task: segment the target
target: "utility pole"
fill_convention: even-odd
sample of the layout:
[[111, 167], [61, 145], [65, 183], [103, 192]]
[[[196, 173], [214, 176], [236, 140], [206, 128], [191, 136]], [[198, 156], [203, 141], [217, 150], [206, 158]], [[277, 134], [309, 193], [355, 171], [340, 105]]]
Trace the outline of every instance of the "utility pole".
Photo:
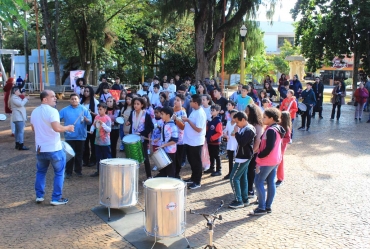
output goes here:
[[[24, 47], [25, 65], [25, 69], [26, 75], [24, 76], [28, 79], [23, 79], [27, 82], [25, 83], [29, 82], [29, 65], [28, 48], [28, 33], [27, 26], [26, 27], [24, 31]], [[24, 12], [24, 18], [27, 25], [27, 23], [27, 11]]]

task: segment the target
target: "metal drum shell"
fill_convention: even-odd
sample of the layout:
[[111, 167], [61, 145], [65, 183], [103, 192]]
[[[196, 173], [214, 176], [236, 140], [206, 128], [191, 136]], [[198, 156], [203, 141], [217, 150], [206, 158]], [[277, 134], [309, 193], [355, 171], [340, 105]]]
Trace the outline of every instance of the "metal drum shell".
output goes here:
[[75, 157], [75, 153], [73, 149], [67, 142], [63, 141], [61, 141], [63, 150], [65, 152], [66, 156], [66, 163], [74, 157]]
[[137, 204], [138, 200], [138, 184], [139, 164], [136, 160], [123, 158], [115, 158], [113, 159], [105, 159], [100, 161], [100, 170], [99, 182], [100, 204], [112, 208], [119, 208], [133, 206]]
[[156, 166], [157, 166], [159, 170], [164, 168], [170, 164], [172, 163], [172, 161], [168, 156], [164, 150], [165, 149], [159, 148], [158, 148], [156, 152], [155, 151], [151, 157], [151, 158]]
[[[175, 237], [185, 233], [186, 217], [186, 185], [183, 181], [173, 178], [159, 177], [157, 178], [150, 179], [144, 182], [145, 203], [144, 228], [145, 232], [149, 235], [161, 238], [168, 237]], [[159, 186], [169, 181], [174, 183], [172, 188]], [[154, 188], [149, 185], [155, 181], [160, 185]]]
[[122, 142], [124, 143], [125, 147], [126, 158], [128, 158], [136, 160], [140, 163], [143, 163], [145, 159], [143, 155], [142, 148], [143, 145], [142, 144], [141, 138], [139, 135], [133, 134], [128, 134], [123, 137]]

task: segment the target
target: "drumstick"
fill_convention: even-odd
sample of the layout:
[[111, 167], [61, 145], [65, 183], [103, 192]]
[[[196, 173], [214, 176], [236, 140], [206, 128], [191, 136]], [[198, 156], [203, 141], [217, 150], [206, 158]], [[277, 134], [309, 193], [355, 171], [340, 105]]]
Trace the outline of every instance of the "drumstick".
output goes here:
[[83, 114], [83, 110], [80, 115], [78, 117], [73, 124], [74, 126]]

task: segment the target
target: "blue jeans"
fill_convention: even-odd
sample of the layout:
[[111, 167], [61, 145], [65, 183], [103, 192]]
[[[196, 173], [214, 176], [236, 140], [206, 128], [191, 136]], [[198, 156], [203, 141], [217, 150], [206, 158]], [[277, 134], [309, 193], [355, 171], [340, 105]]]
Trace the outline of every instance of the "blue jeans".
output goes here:
[[[277, 165], [273, 166], [259, 166], [260, 170], [260, 172], [255, 174], [255, 178], [254, 181], [257, 195], [258, 199], [258, 208], [264, 210], [267, 208], [271, 208], [272, 203], [276, 192], [275, 177], [276, 175]], [[264, 185], [265, 179], [267, 182], [267, 198], [266, 200], [265, 188], [264, 190]]]
[[96, 156], [97, 170], [99, 173], [99, 168], [100, 160], [111, 158], [112, 158], [111, 153], [111, 149], [110, 145], [103, 146], [97, 145], [95, 143], [95, 152]]
[[63, 150], [53, 152], [41, 152], [36, 155], [37, 161], [36, 169], [37, 168], [35, 185], [36, 197], [44, 197], [45, 192], [46, 178], [47, 172], [50, 162], [54, 169], [54, 183], [52, 197], [53, 202], [62, 198], [62, 193], [64, 181], [64, 174], [66, 162], [66, 156]]
[[23, 121], [14, 121], [15, 129], [14, 135], [15, 137], [15, 141], [19, 143], [23, 144], [24, 140], [23, 141], [24, 137], [24, 130], [25, 122]]
[[243, 163], [235, 163], [231, 172], [230, 177], [230, 181], [233, 192], [235, 196], [235, 200], [240, 202], [247, 201], [248, 199], [248, 179], [247, 177], [248, 167], [251, 160], [249, 158], [249, 160]]

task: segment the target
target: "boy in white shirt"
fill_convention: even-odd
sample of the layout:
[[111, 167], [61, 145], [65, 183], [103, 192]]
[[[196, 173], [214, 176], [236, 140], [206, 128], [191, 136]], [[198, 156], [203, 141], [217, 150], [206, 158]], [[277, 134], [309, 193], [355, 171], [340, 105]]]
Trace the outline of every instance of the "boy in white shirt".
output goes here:
[[160, 95], [159, 97], [160, 90], [159, 92], [160, 87], [159, 84], [155, 84], [157, 85], [154, 85], [152, 94], [150, 100], [151, 105], [152, 103], [153, 108], [154, 108], [161, 105], [160, 100]]
[[238, 112], [236, 109], [234, 109], [227, 112], [230, 114], [230, 119], [227, 123], [225, 128], [223, 131], [223, 138], [228, 140], [227, 141], [227, 153], [229, 165], [229, 171], [227, 175], [222, 179], [227, 180], [228, 180], [233, 167], [234, 159], [234, 155], [237, 148], [238, 144], [234, 136], [231, 135], [234, 130], [236, 124], [234, 120], [233, 119], [234, 115]]

